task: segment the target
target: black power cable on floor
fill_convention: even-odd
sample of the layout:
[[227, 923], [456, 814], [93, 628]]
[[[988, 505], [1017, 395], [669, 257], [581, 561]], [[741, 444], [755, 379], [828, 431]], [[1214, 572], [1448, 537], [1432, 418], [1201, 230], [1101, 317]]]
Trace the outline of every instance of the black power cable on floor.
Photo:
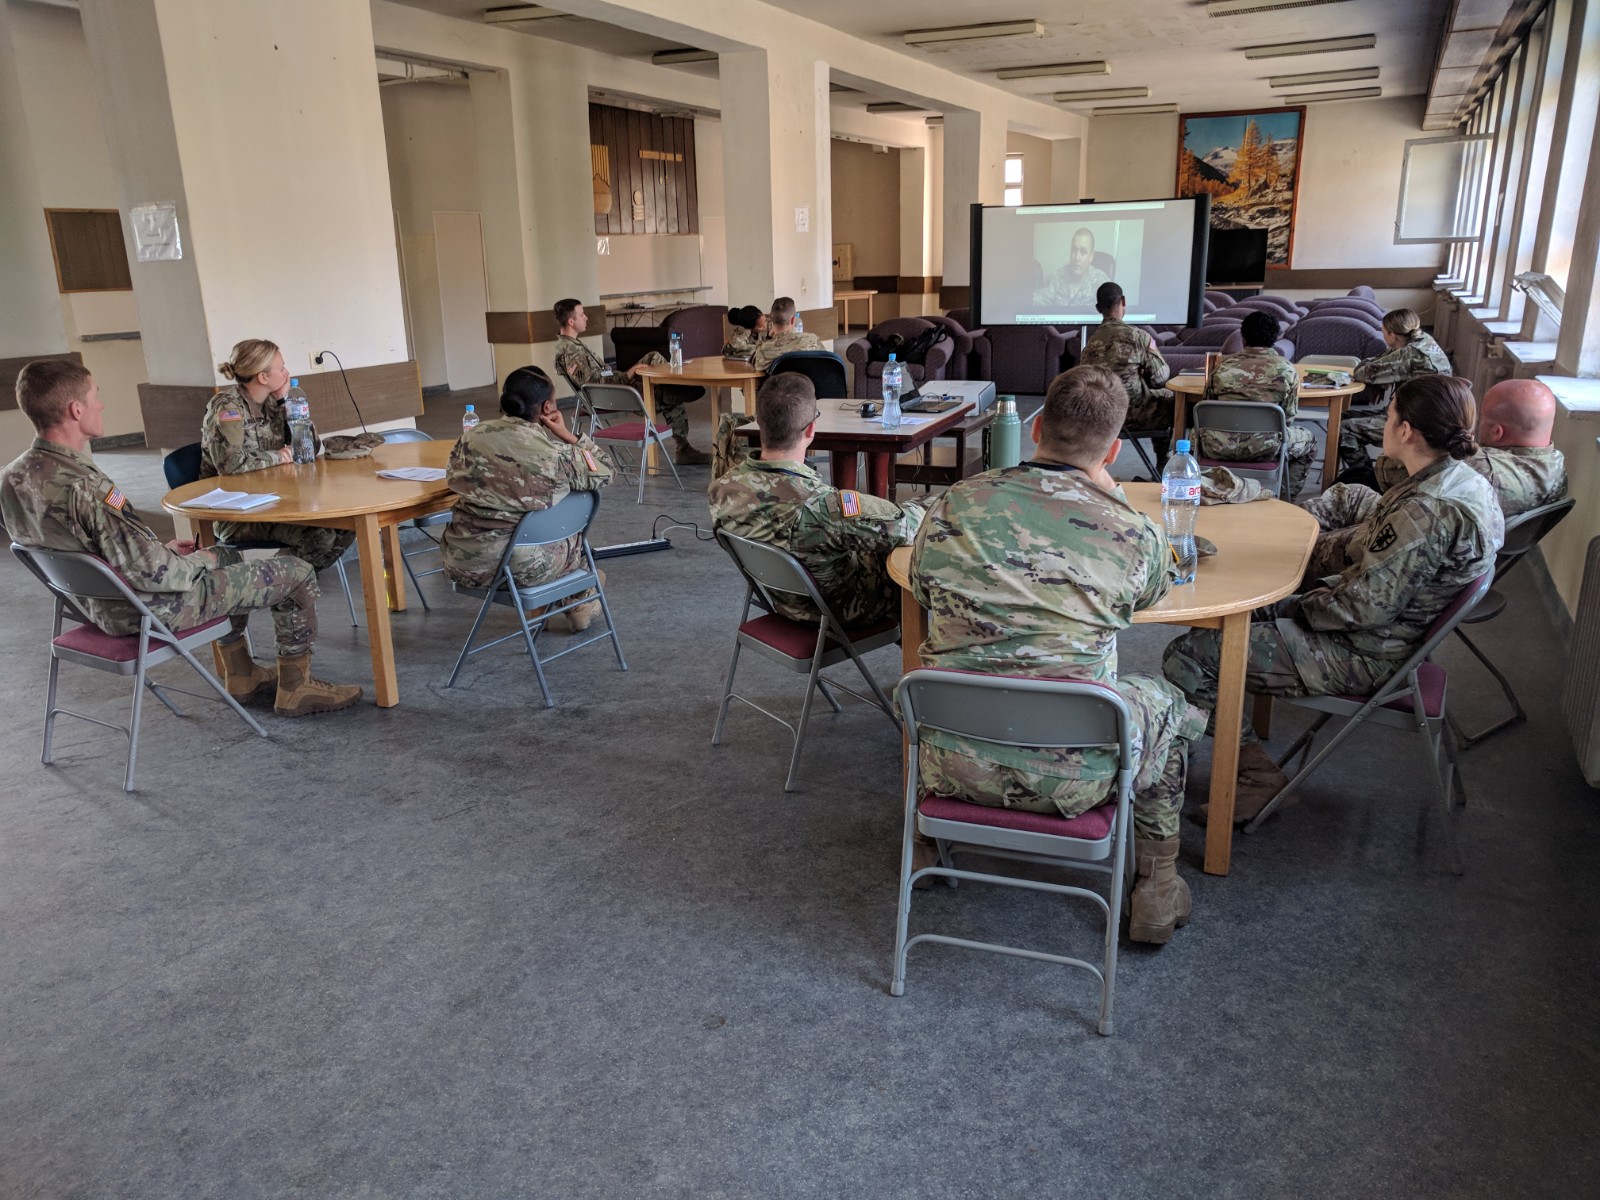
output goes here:
[[690, 529], [698, 541], [715, 541], [715, 533], [703, 533], [699, 525], [692, 521], [687, 521], [666, 513], [661, 513], [655, 519], [652, 530], [652, 538], [660, 538], [662, 529], [662, 521], [668, 522], [665, 529]]

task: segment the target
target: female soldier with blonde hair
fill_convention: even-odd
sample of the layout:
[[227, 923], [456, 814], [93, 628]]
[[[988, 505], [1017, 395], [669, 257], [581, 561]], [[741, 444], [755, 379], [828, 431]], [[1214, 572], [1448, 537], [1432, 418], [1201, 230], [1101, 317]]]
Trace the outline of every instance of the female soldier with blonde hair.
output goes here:
[[1368, 385], [1361, 398], [1363, 409], [1374, 408], [1380, 410], [1374, 415], [1348, 418], [1341, 424], [1339, 455], [1341, 470], [1359, 469], [1371, 471], [1366, 447], [1381, 445], [1385, 418], [1382, 413], [1396, 385], [1410, 379], [1433, 374], [1451, 375], [1452, 367], [1446, 354], [1433, 338], [1422, 330], [1419, 314], [1407, 307], [1387, 312], [1382, 321], [1382, 335], [1388, 349], [1384, 354], [1363, 361], [1352, 372], [1352, 378]]

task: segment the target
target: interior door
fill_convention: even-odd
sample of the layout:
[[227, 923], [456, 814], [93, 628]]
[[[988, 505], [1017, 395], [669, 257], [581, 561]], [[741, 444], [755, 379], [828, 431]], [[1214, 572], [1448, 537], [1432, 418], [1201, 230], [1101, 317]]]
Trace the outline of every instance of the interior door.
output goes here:
[[480, 213], [474, 212], [435, 212], [433, 216], [443, 344], [445, 353], [447, 384], [454, 390], [491, 385], [495, 382], [494, 357], [486, 335], [485, 314], [489, 310]]

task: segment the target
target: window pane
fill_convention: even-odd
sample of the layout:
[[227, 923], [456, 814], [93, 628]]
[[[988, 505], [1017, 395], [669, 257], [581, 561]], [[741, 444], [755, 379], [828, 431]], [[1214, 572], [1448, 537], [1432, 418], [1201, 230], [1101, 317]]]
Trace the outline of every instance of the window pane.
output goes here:
[[1004, 183], [1011, 185], [1020, 185], [1023, 181], [1023, 163], [1020, 156], [1008, 156], [1004, 165]]
[[1007, 187], [1004, 191], [1004, 206], [1019, 206], [1023, 203], [1021, 187]]
[[1485, 134], [1461, 138], [1436, 138], [1407, 141], [1395, 238], [1397, 243], [1474, 239], [1478, 234], [1493, 140], [1492, 135]]

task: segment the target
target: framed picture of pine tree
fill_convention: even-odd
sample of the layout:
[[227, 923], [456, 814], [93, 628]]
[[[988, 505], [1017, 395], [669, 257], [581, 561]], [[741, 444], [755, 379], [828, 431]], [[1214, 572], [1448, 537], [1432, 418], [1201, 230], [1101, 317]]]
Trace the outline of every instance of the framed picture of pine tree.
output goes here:
[[1268, 233], [1267, 264], [1270, 268], [1291, 266], [1295, 209], [1305, 108], [1287, 107], [1274, 110], [1184, 114], [1180, 116], [1176, 196], [1186, 197], [1210, 193], [1212, 229], [1265, 229]]

